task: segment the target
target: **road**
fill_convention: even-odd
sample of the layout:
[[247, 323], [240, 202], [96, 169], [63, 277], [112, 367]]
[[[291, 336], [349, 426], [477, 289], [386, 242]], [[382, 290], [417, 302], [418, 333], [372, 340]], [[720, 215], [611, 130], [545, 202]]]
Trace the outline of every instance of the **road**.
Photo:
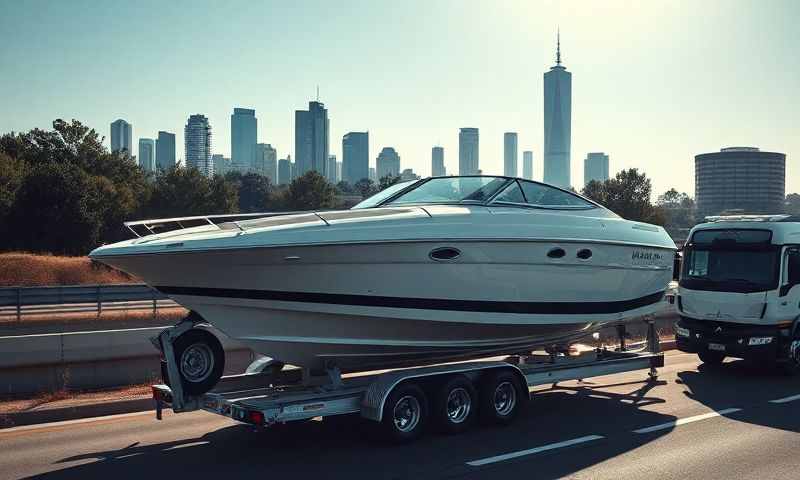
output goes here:
[[0, 432], [0, 478], [88, 479], [156, 478], [259, 478], [460, 478], [615, 478], [701, 478], [706, 479], [755, 478], [798, 478], [800, 467], [800, 381], [765, 372], [738, 360], [725, 364], [720, 370], [699, 366], [695, 356], [670, 351], [657, 382], [647, 384], [644, 370], [536, 389], [524, 416], [507, 428], [476, 428], [460, 436], [428, 435], [413, 445], [385, 446], [373, 436], [372, 425], [357, 418], [310, 422], [262, 432], [204, 412], [165, 416], [164, 422], [156, 422], [150, 413], [32, 429]]

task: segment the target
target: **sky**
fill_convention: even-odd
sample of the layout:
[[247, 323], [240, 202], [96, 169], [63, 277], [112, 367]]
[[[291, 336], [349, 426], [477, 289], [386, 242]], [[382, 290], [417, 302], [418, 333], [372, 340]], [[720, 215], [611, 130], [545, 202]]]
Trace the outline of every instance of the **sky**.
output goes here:
[[543, 73], [554, 64], [556, 31], [561, 30], [562, 62], [573, 75], [571, 175], [574, 187], [583, 187], [583, 160], [588, 152], [601, 151], [610, 155], [610, 172], [636, 166], [651, 178], [656, 196], [671, 187], [694, 194], [694, 155], [730, 146], [754, 146], [787, 154], [787, 193], [800, 191], [800, 2], [775, 0], [610, 1], [406, 0], [261, 2], [245, 1], [0, 1], [0, 133], [50, 127], [54, 118], [77, 119], [109, 138], [110, 123], [120, 117], [133, 124], [134, 151], [140, 137], [154, 138], [160, 129], [176, 133], [177, 157], [183, 157], [183, 128], [190, 113], [205, 114], [213, 126], [213, 152], [230, 156], [230, 116], [234, 107], [256, 108], [259, 142], [273, 144], [282, 159], [294, 149], [294, 110], [305, 109], [318, 90], [330, 117], [330, 151], [341, 160], [341, 136], [350, 131], [369, 130], [371, 166], [383, 146], [393, 146], [401, 155], [401, 166], [429, 176], [432, 145], [444, 146], [447, 171], [457, 173], [459, 127], [480, 128], [480, 166], [485, 174], [503, 174], [503, 132], [518, 131], [520, 166], [523, 149], [534, 151], [534, 178], [541, 179], [543, 140]]

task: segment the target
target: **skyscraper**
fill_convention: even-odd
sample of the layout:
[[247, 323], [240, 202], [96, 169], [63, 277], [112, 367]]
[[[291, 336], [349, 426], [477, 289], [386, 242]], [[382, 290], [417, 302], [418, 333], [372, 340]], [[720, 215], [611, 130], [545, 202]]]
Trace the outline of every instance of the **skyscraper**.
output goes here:
[[566, 188], [570, 187], [571, 110], [571, 75], [561, 63], [560, 44], [560, 34], [557, 42], [556, 65], [544, 74], [544, 147], [543, 178], [544, 182]]
[[263, 176], [267, 176], [273, 184], [277, 184], [278, 179], [277, 152], [270, 144], [259, 143], [254, 146], [254, 153], [252, 166], [249, 170]]
[[370, 167], [369, 170], [369, 179], [373, 181], [374, 182], [378, 180], [377, 177], [376, 169], [374, 167]]
[[285, 185], [291, 183], [291, 163], [290, 159], [280, 159], [278, 163], [278, 174], [277, 185]]
[[593, 152], [587, 154], [587, 156], [584, 160], [584, 186], [593, 180], [603, 182], [609, 179], [609, 156], [601, 152]]
[[523, 178], [530, 180], [534, 179], [533, 178], [533, 151], [523, 151]]
[[479, 174], [479, 128], [461, 128], [459, 134], [459, 175], [475, 175]]
[[386, 176], [396, 177], [400, 175], [400, 157], [393, 147], [384, 147], [376, 159], [376, 173], [378, 181]]
[[213, 176], [213, 164], [211, 160], [211, 143], [212, 137], [211, 126], [207, 118], [203, 115], [199, 114], [195, 114], [190, 116], [185, 127], [185, 159], [187, 168], [196, 168], [205, 176]]
[[504, 135], [504, 176], [517, 177], [518, 150], [518, 137], [516, 132], [506, 132]]
[[432, 176], [446, 176], [446, 170], [444, 164], [444, 151], [443, 147], [438, 146], [434, 146], [432, 149], [431, 166]]
[[138, 158], [139, 164], [144, 171], [149, 172], [154, 172], [156, 167], [155, 163], [156, 147], [154, 139], [140, 138], [138, 145]]
[[349, 132], [343, 136], [342, 145], [343, 163], [342, 167], [343, 171], [343, 180], [351, 184], [355, 184], [359, 180], [365, 178], [369, 178], [369, 132]]
[[334, 184], [338, 183], [337, 176], [336, 178], [337, 168], [336, 166], [337, 162], [336, 155], [329, 155], [328, 158], [327, 168], [326, 166], [327, 173], [326, 177], [329, 182]]
[[254, 109], [239, 108], [235, 108], [231, 117], [231, 163], [243, 171], [247, 170], [253, 166], [255, 151], [255, 146], [257, 142], [257, 120]]
[[311, 170], [315, 170], [325, 177], [329, 152], [329, 122], [324, 104], [317, 101], [311, 101], [308, 111], [298, 110], [295, 113], [295, 160], [298, 172], [296, 176], [300, 176]]
[[176, 155], [175, 134], [159, 130], [156, 142], [156, 165], [158, 169], [165, 170], [173, 168], [176, 164]]
[[119, 119], [111, 123], [111, 133], [110, 138], [112, 151], [127, 151], [129, 155], [133, 156], [132, 143], [132, 125], [124, 120]]

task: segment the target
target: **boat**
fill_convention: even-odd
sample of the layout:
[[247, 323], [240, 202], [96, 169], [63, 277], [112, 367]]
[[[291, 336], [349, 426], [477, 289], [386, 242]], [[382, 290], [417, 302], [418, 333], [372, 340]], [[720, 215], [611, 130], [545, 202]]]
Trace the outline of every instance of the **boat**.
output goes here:
[[662, 227], [623, 219], [603, 206], [568, 190], [529, 180], [496, 176], [430, 177], [393, 185], [348, 210], [142, 220], [125, 224], [137, 238], [99, 247], [89, 257], [133, 275], [168, 296], [228, 336], [273, 359], [317, 371], [336, 368], [343, 372], [371, 370], [527, 351], [538, 346], [568, 343], [610, 324], [648, 315], [659, 309], [672, 274], [675, 245]]

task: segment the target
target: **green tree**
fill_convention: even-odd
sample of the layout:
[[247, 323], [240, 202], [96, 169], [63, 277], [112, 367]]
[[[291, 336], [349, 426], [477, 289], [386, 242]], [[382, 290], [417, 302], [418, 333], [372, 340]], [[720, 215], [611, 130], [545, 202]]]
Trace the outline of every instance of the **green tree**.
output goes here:
[[665, 227], [670, 229], [689, 228], [695, 225], [695, 202], [689, 195], [672, 188], [657, 198], [656, 205], [663, 210], [665, 217]]
[[238, 196], [235, 184], [220, 176], [216, 176], [210, 179], [204, 176], [195, 168], [184, 168], [177, 166], [158, 174], [149, 201], [144, 210], [146, 216], [152, 218], [236, 213], [238, 209]]
[[39, 252], [49, 252], [76, 255], [85, 253], [99, 244], [103, 212], [98, 207], [101, 203], [101, 189], [93, 179], [77, 166], [71, 163], [42, 163], [31, 168], [16, 194], [15, 206], [7, 220], [9, 231], [14, 232], [14, 236], [7, 247]]
[[255, 173], [248, 173], [240, 177], [238, 188], [239, 211], [244, 213], [263, 212], [267, 210], [272, 201], [272, 190], [269, 178]]
[[639, 173], [638, 169], [633, 168], [621, 171], [613, 178], [601, 183], [596, 181], [589, 182], [582, 191], [583, 195], [603, 205], [626, 219], [661, 225], [665, 224], [665, 216], [662, 209], [652, 204], [650, 199], [652, 191], [651, 182], [644, 173]]
[[[5, 222], [9, 214], [15, 207], [16, 198], [17, 192], [23, 183], [25, 175], [25, 163], [12, 157], [1, 151], [0, 152], [0, 231], [5, 232], [10, 232]], [[0, 248], [3, 248], [3, 244], [9, 239], [10, 235], [0, 235]]]
[[378, 191], [374, 183], [371, 179], [367, 178], [362, 178], [356, 182], [353, 186], [354, 193], [360, 194], [363, 198], [367, 198], [372, 195]]
[[324, 177], [317, 172], [312, 170], [306, 173], [292, 182], [287, 189], [284, 201], [287, 208], [291, 210], [308, 210], [327, 209], [334, 208], [336, 203], [335, 198], [335, 187], [328, 182]]
[[379, 183], [376, 191], [381, 191], [399, 182], [400, 180], [400, 176], [395, 176], [387, 175], [379, 179]]
[[354, 189], [353, 187], [349, 182], [342, 180], [336, 184], [336, 187], [339, 192], [343, 194], [350, 194], [354, 193]]

